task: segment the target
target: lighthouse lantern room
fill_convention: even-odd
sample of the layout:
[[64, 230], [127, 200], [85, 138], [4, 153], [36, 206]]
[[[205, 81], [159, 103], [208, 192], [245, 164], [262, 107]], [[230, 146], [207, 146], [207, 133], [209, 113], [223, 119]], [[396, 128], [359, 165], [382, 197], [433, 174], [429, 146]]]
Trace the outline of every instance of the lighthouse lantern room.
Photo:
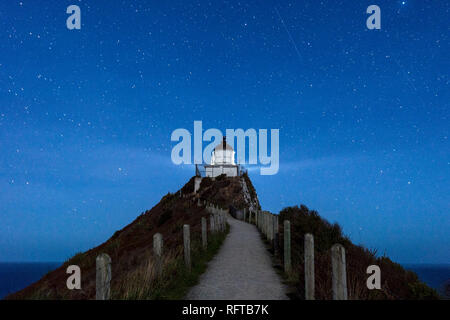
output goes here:
[[231, 146], [226, 142], [226, 137], [223, 137], [223, 141], [216, 146], [212, 153], [211, 158], [211, 165], [204, 165], [205, 169], [205, 173], [207, 177], [216, 177], [222, 174], [226, 174], [226, 176], [238, 176], [238, 164], [237, 166], [234, 159], [235, 155], [235, 152]]

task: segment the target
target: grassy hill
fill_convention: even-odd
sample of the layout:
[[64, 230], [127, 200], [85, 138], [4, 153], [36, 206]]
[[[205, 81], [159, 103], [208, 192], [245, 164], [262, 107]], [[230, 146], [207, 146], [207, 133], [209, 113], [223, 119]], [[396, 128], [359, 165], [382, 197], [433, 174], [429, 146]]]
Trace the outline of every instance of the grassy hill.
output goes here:
[[[112, 237], [100, 245], [85, 252], [76, 254], [57, 269], [49, 273], [35, 283], [16, 293], [9, 295], [5, 299], [95, 299], [95, 258], [101, 253], [107, 253], [112, 259], [111, 297], [117, 299], [181, 299], [189, 287], [195, 284], [199, 275], [205, 270], [207, 262], [219, 248], [225, 236], [224, 234], [208, 235], [208, 251], [204, 252], [201, 248], [201, 217], [210, 217], [204, 205], [198, 206], [198, 200], [204, 200], [224, 206], [231, 205], [235, 208], [243, 208], [246, 204], [242, 191], [241, 178], [229, 178], [221, 177], [214, 181], [208, 178], [203, 179], [200, 190], [194, 196], [194, 176], [179, 191], [165, 195], [155, 207], [142, 213], [132, 222], [122, 229], [115, 232]], [[163, 273], [160, 277], [154, 273], [152, 241], [154, 233], [161, 233], [163, 237], [164, 249]], [[182, 229], [184, 224], [190, 224], [192, 260], [193, 264], [191, 274], [186, 271], [183, 264], [183, 246]], [[72, 265], [78, 265], [81, 269], [82, 290], [68, 290], [66, 286], [67, 276], [66, 272], [67, 266]]]
[[[304, 299], [304, 234], [309, 233], [314, 234], [315, 258], [315, 275], [316, 299], [331, 299], [331, 272], [331, 246], [337, 242], [345, 246], [346, 254], [348, 294], [349, 299], [362, 300], [372, 300], [387, 299], [391, 300], [432, 299], [439, 299], [437, 292], [420, 281], [414, 272], [405, 270], [402, 266], [392, 261], [386, 256], [377, 257], [377, 252], [354, 244], [342, 234], [341, 227], [337, 224], [332, 224], [321, 218], [317, 212], [302, 205], [283, 209], [280, 213], [279, 221], [290, 220], [291, 226], [292, 262], [293, 266], [291, 274], [286, 275], [288, 280], [296, 289], [293, 298]], [[366, 270], [369, 265], [378, 265], [381, 270], [381, 290], [369, 290], [366, 285], [367, 275]], [[280, 222], [280, 236], [279, 247], [283, 245], [283, 226]]]
[[[189, 288], [196, 283], [200, 274], [205, 271], [207, 263], [218, 250], [226, 234], [208, 235], [208, 251], [201, 250], [201, 217], [210, 217], [205, 207], [197, 203], [205, 200], [226, 208], [230, 208], [230, 212], [244, 208], [260, 208], [256, 192], [248, 176], [230, 177], [220, 176], [215, 179], [203, 178], [198, 192], [194, 194], [194, 176], [178, 192], [166, 194], [156, 206], [140, 215], [127, 226], [113, 234], [111, 238], [95, 248], [76, 255], [35, 283], [16, 293], [10, 295], [5, 299], [95, 299], [95, 258], [101, 253], [107, 253], [112, 259], [111, 297], [115, 299], [182, 299]], [[315, 242], [315, 275], [316, 299], [331, 299], [331, 269], [330, 248], [335, 243], [341, 243], [346, 250], [348, 288], [349, 299], [438, 299], [436, 292], [419, 281], [416, 274], [405, 269], [385, 256], [377, 257], [376, 252], [354, 244], [342, 234], [340, 225], [330, 223], [320, 217], [317, 212], [303, 206], [284, 208], [279, 215], [280, 227], [279, 247], [283, 245], [283, 220], [287, 219], [291, 221], [291, 234], [293, 271], [285, 276], [287, 281], [296, 289], [290, 298], [297, 299], [304, 299], [303, 245], [305, 233], [313, 233]], [[189, 224], [191, 228], [192, 272], [185, 270], [183, 262], [182, 229], [184, 224]], [[160, 276], [155, 272], [152, 246], [153, 236], [157, 232], [163, 235], [163, 272]], [[72, 264], [80, 266], [82, 275], [82, 290], [68, 290], [66, 286], [66, 267]], [[375, 263], [381, 268], [382, 290], [368, 290], [366, 286], [366, 267]], [[282, 255], [274, 258], [282, 260]]]

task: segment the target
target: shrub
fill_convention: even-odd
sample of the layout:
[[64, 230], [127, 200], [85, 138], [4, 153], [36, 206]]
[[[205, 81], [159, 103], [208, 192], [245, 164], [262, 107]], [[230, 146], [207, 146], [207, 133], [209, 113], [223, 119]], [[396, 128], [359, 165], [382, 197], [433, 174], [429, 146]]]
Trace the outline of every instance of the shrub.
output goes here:
[[214, 179], [217, 181], [221, 181], [225, 179], [226, 179], [226, 174], [222, 174], [218, 176]]
[[203, 178], [202, 179], [200, 185], [200, 190], [202, 190], [212, 185], [213, 182], [211, 178], [209, 177], [205, 177]]
[[192, 193], [194, 192], [195, 176], [194, 176], [182, 187], [181, 191], [183, 195]]
[[[283, 220], [291, 220], [291, 251], [293, 270], [292, 274], [285, 275], [288, 280], [297, 290], [293, 297], [300, 299], [304, 299], [304, 234], [309, 233], [314, 234], [315, 256], [315, 269], [316, 299], [331, 299], [331, 248], [333, 244], [338, 243], [342, 244], [346, 250], [348, 299], [366, 300], [377, 299], [437, 299], [438, 295], [434, 290], [419, 281], [416, 274], [406, 270], [399, 264], [392, 262], [387, 256], [377, 257], [376, 250], [370, 250], [361, 246], [354, 245], [342, 232], [341, 227], [337, 224], [332, 224], [320, 217], [316, 211], [310, 210], [305, 206], [288, 207], [282, 210], [279, 217], [280, 225], [280, 240], [279, 245], [283, 243]], [[382, 281], [381, 290], [369, 290], [366, 285], [367, 276], [366, 271], [368, 266], [373, 264], [378, 265], [382, 273], [381, 277]], [[282, 254], [282, 250], [278, 251]]]
[[168, 209], [166, 209], [160, 216], [158, 222], [158, 227], [162, 225], [167, 221], [172, 218], [172, 210]]

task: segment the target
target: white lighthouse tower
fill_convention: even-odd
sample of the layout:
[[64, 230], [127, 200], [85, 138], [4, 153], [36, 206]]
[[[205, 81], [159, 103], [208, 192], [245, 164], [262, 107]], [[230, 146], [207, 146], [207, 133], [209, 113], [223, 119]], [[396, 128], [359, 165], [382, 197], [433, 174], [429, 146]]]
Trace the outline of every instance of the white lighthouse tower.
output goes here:
[[211, 158], [211, 165], [204, 165], [205, 169], [205, 175], [208, 177], [216, 177], [222, 174], [226, 174], [226, 176], [238, 176], [238, 164], [237, 166], [234, 159], [235, 157], [235, 152], [231, 146], [226, 143], [226, 137], [223, 137], [223, 141], [216, 146], [212, 153]]

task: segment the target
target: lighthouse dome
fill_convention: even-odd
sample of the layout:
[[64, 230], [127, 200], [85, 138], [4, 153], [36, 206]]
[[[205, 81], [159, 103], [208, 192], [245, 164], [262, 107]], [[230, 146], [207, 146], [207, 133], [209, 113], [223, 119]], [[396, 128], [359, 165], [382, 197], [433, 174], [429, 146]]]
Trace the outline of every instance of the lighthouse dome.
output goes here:
[[226, 137], [223, 137], [223, 141], [216, 146], [212, 154], [211, 161], [211, 165], [225, 164], [234, 165], [235, 165], [234, 157], [235, 153], [233, 149], [226, 141]]
[[216, 146], [214, 150], [214, 151], [219, 150], [229, 150], [233, 151], [233, 149], [228, 143], [227, 144], [225, 139], [224, 137], [224, 141]]

